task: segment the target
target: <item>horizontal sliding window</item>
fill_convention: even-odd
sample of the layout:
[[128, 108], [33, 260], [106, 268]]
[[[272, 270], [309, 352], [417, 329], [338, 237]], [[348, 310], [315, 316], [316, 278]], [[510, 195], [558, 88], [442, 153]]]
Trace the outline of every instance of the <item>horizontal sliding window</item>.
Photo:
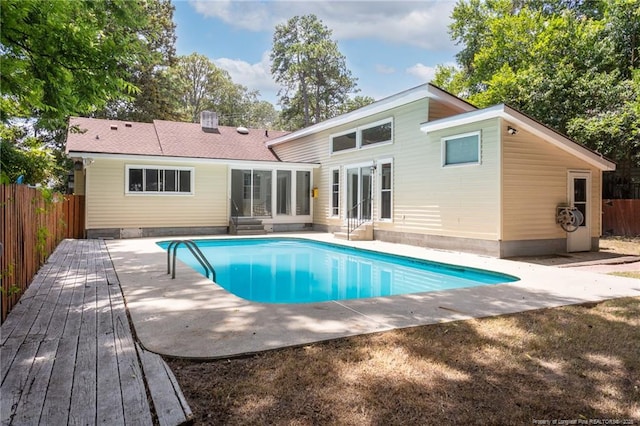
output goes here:
[[443, 138], [442, 142], [443, 156], [443, 166], [451, 165], [480, 164], [480, 133], [478, 132]]
[[160, 193], [183, 194], [191, 194], [192, 190], [193, 168], [164, 168], [141, 166], [126, 166], [126, 193]]

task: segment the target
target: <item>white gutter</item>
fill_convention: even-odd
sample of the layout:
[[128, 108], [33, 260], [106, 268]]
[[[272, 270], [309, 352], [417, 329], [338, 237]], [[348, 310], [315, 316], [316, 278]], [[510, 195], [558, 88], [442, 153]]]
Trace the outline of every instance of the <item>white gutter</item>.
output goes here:
[[204, 164], [221, 164], [235, 166], [261, 165], [295, 169], [300, 169], [319, 168], [321, 164], [315, 163], [289, 162], [279, 161], [226, 159], [191, 157], [174, 157], [146, 155], [124, 154], [96, 153], [90, 152], [70, 151], [66, 155], [71, 158], [94, 159], [108, 159], [130, 161], [147, 161], [159, 163], [179, 163], [177, 162]]

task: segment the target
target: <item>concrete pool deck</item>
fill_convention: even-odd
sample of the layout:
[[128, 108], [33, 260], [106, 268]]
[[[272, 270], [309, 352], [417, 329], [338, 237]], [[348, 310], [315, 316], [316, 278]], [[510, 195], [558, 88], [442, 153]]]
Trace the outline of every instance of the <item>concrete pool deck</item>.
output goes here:
[[[293, 305], [255, 303], [234, 296], [181, 262], [176, 261], [176, 277], [173, 281], [167, 273], [167, 253], [155, 243], [175, 238], [108, 240], [107, 246], [121, 285], [137, 338], [147, 350], [172, 357], [197, 358], [221, 358], [337, 338], [415, 326], [513, 313], [530, 310], [640, 295], [640, 280], [582, 271], [571, 268], [560, 268], [462, 253], [442, 251], [378, 241], [353, 242], [334, 239], [332, 234], [319, 233], [269, 234], [273, 236], [304, 238], [499, 272], [519, 277], [520, 281], [513, 283], [408, 295]], [[230, 238], [225, 235], [210, 238]]]

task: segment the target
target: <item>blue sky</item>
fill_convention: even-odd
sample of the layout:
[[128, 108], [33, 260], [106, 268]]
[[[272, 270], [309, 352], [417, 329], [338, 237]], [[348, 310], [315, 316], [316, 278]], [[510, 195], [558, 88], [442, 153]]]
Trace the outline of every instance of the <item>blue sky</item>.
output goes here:
[[387, 1], [377, 0], [328, 1], [232, 0], [173, 0], [177, 39], [176, 46], [178, 55], [187, 55], [194, 52], [205, 55], [219, 67], [229, 72], [234, 82], [260, 91], [261, 99], [277, 104], [278, 87], [271, 77], [269, 56], [275, 26], [296, 15], [316, 14], [331, 31], [341, 53], [346, 56], [347, 66], [358, 80], [359, 94], [379, 99], [426, 82], [432, 78], [436, 64], [455, 64], [455, 54], [460, 50], [450, 39], [448, 32], [451, 12], [455, 4], [455, 0]]

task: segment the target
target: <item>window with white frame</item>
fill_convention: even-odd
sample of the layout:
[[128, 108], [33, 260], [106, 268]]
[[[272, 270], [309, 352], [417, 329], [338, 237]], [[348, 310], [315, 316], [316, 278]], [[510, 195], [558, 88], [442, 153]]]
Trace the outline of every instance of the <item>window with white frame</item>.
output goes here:
[[370, 127], [361, 130], [361, 146], [365, 146], [382, 143], [389, 142], [392, 140], [392, 121], [388, 121], [383, 123], [374, 125]]
[[126, 193], [155, 194], [179, 194], [184, 195], [193, 193], [192, 189], [193, 185], [194, 169], [185, 167], [169, 168], [154, 166], [138, 166], [128, 165], [126, 168]]
[[391, 117], [383, 120], [365, 125], [342, 133], [336, 134], [331, 136], [331, 147], [332, 153], [337, 153], [342, 151], [359, 149], [379, 144], [392, 143], [393, 137], [393, 121]]
[[332, 181], [331, 188], [331, 216], [339, 216], [339, 211], [340, 189], [340, 172], [338, 168], [331, 170], [331, 177]]
[[471, 165], [480, 163], [480, 151], [481, 143], [480, 132], [474, 132], [443, 138], [442, 141], [442, 162], [443, 166], [458, 165]]
[[332, 152], [337, 152], [356, 148], [357, 143], [356, 139], [357, 135], [355, 131], [352, 131], [345, 134], [337, 135], [332, 137]]
[[389, 160], [388, 162], [379, 162], [380, 172], [380, 211], [379, 218], [382, 220], [392, 220], [392, 164]]

